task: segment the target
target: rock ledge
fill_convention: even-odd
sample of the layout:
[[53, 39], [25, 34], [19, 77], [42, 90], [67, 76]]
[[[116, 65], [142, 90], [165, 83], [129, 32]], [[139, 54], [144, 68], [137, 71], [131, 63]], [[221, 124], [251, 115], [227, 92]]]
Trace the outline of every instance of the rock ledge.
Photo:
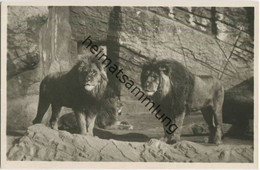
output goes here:
[[206, 146], [192, 142], [186, 141], [182, 141], [172, 145], [166, 144], [158, 140], [154, 139], [147, 143], [137, 142], [127, 142], [101, 139], [97, 137], [88, 136], [84, 136], [77, 134], [71, 134], [65, 131], [59, 131], [53, 130], [41, 124], [35, 124], [37, 125], [30, 126], [24, 136], [19, 139], [11, 148], [7, 154], [8, 160], [25, 161], [29, 161], [33, 160], [42, 161], [113, 161], [136, 162], [156, 162], [154, 161], [163, 162], [253, 162], [253, 147], [246, 145], [234, 145]]

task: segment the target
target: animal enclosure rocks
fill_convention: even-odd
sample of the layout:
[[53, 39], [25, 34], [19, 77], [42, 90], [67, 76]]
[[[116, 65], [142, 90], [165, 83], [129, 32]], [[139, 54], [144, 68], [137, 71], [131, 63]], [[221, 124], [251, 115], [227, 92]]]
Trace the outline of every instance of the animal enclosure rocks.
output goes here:
[[70, 53], [73, 52], [73, 45], [71, 41], [71, 37], [72, 31], [69, 22], [70, 13], [69, 11], [69, 7], [58, 7], [60, 8], [53, 7], [49, 7], [49, 18], [47, 22], [42, 26], [40, 33], [40, 37], [39, 42], [41, 59], [42, 65], [42, 69], [43, 77], [50, 73], [65, 71], [68, 71], [71, 67], [71, 66], [75, 64], [78, 58]]
[[27, 128], [30, 124], [33, 117], [36, 111], [39, 85], [42, 77], [41, 66], [41, 62], [39, 44], [39, 32], [42, 26], [47, 21], [48, 17], [48, 7], [32, 6], [28, 7], [22, 6], [9, 6], [8, 9], [7, 38], [7, 100], [8, 98], [7, 107], [7, 124], [8, 128], [15, 129], [20, 129]]
[[72, 27], [72, 35], [75, 41], [77, 41], [82, 42], [88, 35], [92, 35], [90, 37], [96, 41], [102, 42], [106, 41], [108, 31], [109, 17], [113, 7], [94, 7], [72, 6], [74, 7], [70, 7], [70, 24]]
[[7, 25], [8, 35], [7, 40], [8, 44], [7, 46], [8, 50], [7, 57], [7, 74], [8, 80], [14, 76], [15, 79], [18, 79], [17, 75], [25, 71], [34, 69], [37, 64], [38, 64], [40, 59], [38, 42], [39, 36], [39, 31], [41, 27], [46, 21], [48, 18], [48, 11], [47, 7], [28, 7], [8, 6], [8, 21]]
[[[223, 106], [223, 121], [226, 123], [231, 123], [237, 126], [240, 130], [239, 129], [239, 134], [241, 134], [246, 131], [249, 125], [249, 119], [253, 119], [254, 117], [254, 79], [253, 77], [241, 83], [226, 91]], [[249, 128], [253, 129], [255, 128], [251, 127]]]
[[[152, 11], [139, 8], [122, 7], [122, 26], [119, 38], [120, 45], [122, 48], [124, 56], [128, 55], [133, 56], [131, 53], [135, 53], [134, 58], [139, 58], [143, 64], [142, 57], [146, 57], [150, 59], [174, 59], [180, 62], [195, 74], [202, 75], [212, 75], [217, 78], [221, 79], [226, 89], [227, 89], [239, 83], [243, 80], [249, 78], [253, 73], [253, 61], [249, 54], [244, 57], [244, 61], [241, 60], [240, 55], [231, 55], [233, 45], [218, 40], [214, 37], [187, 26], [174, 19], [170, 19], [161, 15], [156, 14], [156, 11]], [[129, 54], [127, 54], [125, 49], [130, 50]], [[131, 66], [132, 61], [128, 60]], [[137, 64], [134, 59], [133, 64]], [[227, 63], [228, 56], [229, 58]]]
[[7, 156], [8, 160], [18, 161], [32, 161], [30, 160], [39, 161], [111, 161], [134, 162], [132, 161], [141, 162], [152, 162], [156, 161], [169, 162], [242, 162], [253, 162], [253, 147], [246, 145], [231, 145], [209, 146], [205, 146], [191, 142], [186, 141], [182, 141], [172, 145], [166, 144], [158, 140], [154, 139], [147, 143], [139, 142], [123, 142], [110, 139], [110, 140], [99, 139], [98, 137], [86, 136], [75, 134], [71, 134], [65, 131], [59, 131], [53, 130], [40, 124], [35, 124], [37, 125], [30, 126], [24, 136], [19, 139], [8, 152]]

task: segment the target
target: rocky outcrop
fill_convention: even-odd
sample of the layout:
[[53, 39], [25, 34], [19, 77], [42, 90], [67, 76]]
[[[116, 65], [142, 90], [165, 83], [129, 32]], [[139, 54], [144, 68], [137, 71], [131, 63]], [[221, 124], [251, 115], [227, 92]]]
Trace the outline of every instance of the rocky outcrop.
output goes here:
[[241, 135], [245, 132], [249, 130], [253, 130], [254, 128], [253, 124], [249, 126], [249, 120], [255, 119], [254, 118], [254, 79], [253, 77], [241, 83], [226, 91], [223, 106], [223, 121], [226, 123], [230, 123], [235, 125], [238, 129], [236, 129], [237, 133], [237, 134]]
[[31, 161], [31, 160], [38, 161], [106, 161], [139, 162], [216, 162], [253, 162], [253, 146], [243, 145], [231, 145], [209, 146], [205, 146], [191, 142], [183, 141], [177, 143], [173, 145], [169, 145], [153, 138], [149, 143], [135, 142], [129, 142], [117, 141], [112, 139], [108, 140], [101, 139], [97, 137], [88, 136], [84, 136], [76, 134], [71, 134], [65, 131], [58, 131], [48, 128], [43, 125], [38, 124], [28, 128], [26, 134], [17, 141], [9, 151], [7, 155], [8, 160]]

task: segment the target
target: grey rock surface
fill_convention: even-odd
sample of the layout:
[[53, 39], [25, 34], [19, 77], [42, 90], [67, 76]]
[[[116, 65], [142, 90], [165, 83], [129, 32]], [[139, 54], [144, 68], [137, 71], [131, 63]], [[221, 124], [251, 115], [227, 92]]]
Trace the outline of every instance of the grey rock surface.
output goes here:
[[112, 139], [106, 140], [91, 136], [84, 136], [77, 134], [71, 134], [65, 131], [57, 131], [40, 124], [35, 124], [37, 125], [30, 126], [24, 136], [19, 139], [8, 152], [7, 156], [9, 160], [30, 161], [34, 160], [35, 161], [104, 161], [145, 162], [153, 162], [157, 161], [164, 162], [253, 162], [253, 147], [246, 145], [231, 145], [207, 146], [187, 141], [181, 141], [173, 145], [166, 144], [156, 139], [153, 139], [148, 142], [129, 142], [117, 141]]

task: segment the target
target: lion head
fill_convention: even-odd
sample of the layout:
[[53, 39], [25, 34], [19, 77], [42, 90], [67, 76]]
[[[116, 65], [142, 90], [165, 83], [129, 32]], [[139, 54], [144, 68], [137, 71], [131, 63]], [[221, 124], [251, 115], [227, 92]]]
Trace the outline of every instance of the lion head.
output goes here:
[[159, 61], [153, 61], [147, 64], [142, 67], [141, 80], [141, 85], [143, 89], [146, 93], [146, 95], [151, 96], [153, 100], [157, 102], [161, 102], [161, 104], [165, 104], [168, 108], [174, 109], [177, 113], [181, 113], [177, 110], [183, 110], [184, 106], [183, 104], [186, 100], [190, 100], [192, 93], [194, 85], [194, 78], [193, 74], [180, 63], [174, 60], [161, 60]]
[[100, 111], [97, 117], [96, 122], [99, 128], [105, 128], [112, 125], [116, 124], [118, 115], [121, 115], [121, 110], [122, 112], [123, 105], [120, 99], [120, 97], [117, 96], [106, 98], [103, 99], [103, 103]]
[[121, 96], [116, 94], [114, 89], [109, 85], [108, 85], [103, 97], [103, 106], [104, 110], [105, 110], [111, 114], [115, 116], [121, 115], [122, 107], [123, 109], [123, 104], [120, 98], [120, 97]]
[[89, 93], [96, 97], [100, 96], [100, 98], [103, 94], [106, 88], [108, 81], [107, 75], [103, 65], [96, 60], [91, 58], [87, 58], [78, 62], [74, 69], [77, 71], [78, 75], [78, 80], [80, 88], [87, 93]]
[[156, 94], [160, 94], [160, 96], [164, 96], [168, 94], [170, 92], [171, 88], [171, 83], [169, 75], [169, 71], [170, 69], [166, 64], [153, 62], [153, 63], [148, 64], [143, 66], [141, 76], [141, 85], [147, 96], [153, 96]]
[[117, 115], [121, 115], [121, 112], [123, 107], [123, 103], [121, 101], [120, 97], [116, 96], [115, 97], [107, 99], [107, 102], [110, 107], [113, 111], [112, 113], [114, 113], [117, 117]]

